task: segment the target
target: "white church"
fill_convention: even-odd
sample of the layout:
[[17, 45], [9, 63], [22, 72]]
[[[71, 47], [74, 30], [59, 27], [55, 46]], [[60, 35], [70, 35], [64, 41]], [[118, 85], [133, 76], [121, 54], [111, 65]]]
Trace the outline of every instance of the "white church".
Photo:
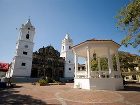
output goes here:
[[[67, 33], [65, 37], [62, 41], [61, 46], [61, 52], [60, 57], [61, 57], [65, 58], [64, 73], [64, 78], [67, 79], [74, 79], [74, 88], [89, 89], [87, 90], [94, 89], [101, 89], [114, 90], [123, 89], [123, 80], [121, 76], [119, 60], [118, 55], [118, 48], [121, 46], [112, 40], [99, 40], [91, 39], [93, 40], [88, 40], [77, 45], [73, 46], [73, 41]], [[10, 77], [17, 78], [17, 80], [22, 78], [27, 80], [30, 78], [31, 72], [32, 62], [32, 58], [34, 43], [33, 41], [35, 33], [35, 28], [31, 23], [30, 18], [25, 25], [23, 23], [19, 31], [20, 35], [18, 40], [16, 44], [16, 51], [15, 56], [13, 60], [12, 65], [10, 69], [6, 74], [6, 77]], [[108, 62], [108, 70], [104, 70], [101, 68], [100, 59], [100, 58], [105, 57], [106, 57]], [[98, 70], [96, 71], [92, 71], [91, 68], [91, 60], [94, 58], [92, 57], [96, 57], [98, 61]], [[80, 65], [79, 66], [78, 59], [79, 57], [83, 57], [85, 60], [84, 68], [82, 71], [79, 69]], [[112, 56], [115, 55], [116, 61], [117, 69], [113, 69], [113, 65]]]

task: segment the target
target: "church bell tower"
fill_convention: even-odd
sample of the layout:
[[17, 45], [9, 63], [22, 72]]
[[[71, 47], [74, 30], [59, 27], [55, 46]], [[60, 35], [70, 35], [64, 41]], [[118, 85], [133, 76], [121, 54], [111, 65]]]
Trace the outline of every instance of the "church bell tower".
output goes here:
[[74, 77], [74, 56], [73, 52], [71, 48], [73, 47], [73, 42], [69, 35], [70, 34], [66, 34], [65, 38], [62, 40], [61, 47], [61, 52], [60, 57], [64, 57], [65, 59], [64, 74], [64, 78], [67, 80], [75, 78]]
[[35, 33], [35, 28], [31, 23], [30, 19], [28, 19], [28, 21], [24, 24], [22, 24], [21, 28], [19, 30], [19, 35], [20, 33], [18, 40], [16, 44], [16, 49], [15, 56], [13, 60], [9, 76], [12, 77], [30, 77], [31, 73], [32, 61], [32, 56], [34, 44], [33, 41]]

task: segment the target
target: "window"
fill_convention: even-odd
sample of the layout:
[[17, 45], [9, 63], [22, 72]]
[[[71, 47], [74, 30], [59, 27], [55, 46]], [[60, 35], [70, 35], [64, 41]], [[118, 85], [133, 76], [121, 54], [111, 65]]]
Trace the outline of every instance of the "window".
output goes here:
[[23, 46], [26, 48], [28, 48], [28, 45]]
[[80, 67], [78, 67], [78, 70], [80, 70]]
[[71, 49], [71, 46], [69, 46], [69, 49]]
[[63, 45], [63, 49], [64, 51], [64, 47]]
[[69, 63], [72, 63], [70, 61], [69, 59]]
[[68, 69], [71, 70], [71, 68]]
[[26, 39], [29, 39], [29, 34], [27, 34], [26, 37]]
[[21, 66], [26, 66], [26, 63], [22, 63]]
[[23, 54], [26, 55], [27, 55], [27, 52], [23, 51]]
[[30, 28], [27, 29], [30, 30]]

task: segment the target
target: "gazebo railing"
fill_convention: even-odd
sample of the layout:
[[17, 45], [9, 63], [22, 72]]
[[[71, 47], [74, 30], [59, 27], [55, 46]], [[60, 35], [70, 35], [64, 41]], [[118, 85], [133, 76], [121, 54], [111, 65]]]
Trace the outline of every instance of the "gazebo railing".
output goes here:
[[[90, 76], [92, 78], [121, 78], [121, 75], [119, 71], [114, 71], [110, 74], [109, 75], [109, 71], [91, 71]], [[76, 74], [77, 78], [87, 78], [88, 76], [88, 75], [87, 71], [77, 71], [77, 76]]]
[[121, 75], [119, 71], [113, 71], [112, 74], [109, 74], [109, 71], [91, 71], [91, 77], [94, 78], [121, 78]]
[[114, 75], [114, 78], [121, 78], [121, 73], [118, 71], [113, 71]]
[[91, 71], [91, 77], [94, 78], [109, 78], [109, 71]]
[[77, 71], [77, 78], [87, 78], [87, 71]]

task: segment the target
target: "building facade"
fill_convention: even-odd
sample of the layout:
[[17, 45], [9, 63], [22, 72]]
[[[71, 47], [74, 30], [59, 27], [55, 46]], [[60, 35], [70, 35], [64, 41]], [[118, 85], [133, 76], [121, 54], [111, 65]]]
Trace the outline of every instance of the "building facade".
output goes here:
[[56, 50], [55, 50], [53, 46], [49, 46], [41, 48], [39, 50], [33, 53], [33, 57], [32, 68], [31, 77], [37, 78], [44, 77], [50, 78], [54, 80], [61, 80], [59, 79], [64, 77], [64, 62], [65, 62], [63, 58], [61, 56], [60, 58], [60, 53]]
[[34, 44], [33, 41], [35, 33], [35, 28], [31, 23], [30, 19], [29, 18], [26, 24], [22, 24], [21, 28], [19, 30], [20, 35], [19, 36], [18, 40], [16, 44], [16, 49], [15, 56], [14, 56], [10, 70], [7, 72], [6, 76], [9, 77], [30, 77], [31, 73], [32, 61], [32, 56]]

